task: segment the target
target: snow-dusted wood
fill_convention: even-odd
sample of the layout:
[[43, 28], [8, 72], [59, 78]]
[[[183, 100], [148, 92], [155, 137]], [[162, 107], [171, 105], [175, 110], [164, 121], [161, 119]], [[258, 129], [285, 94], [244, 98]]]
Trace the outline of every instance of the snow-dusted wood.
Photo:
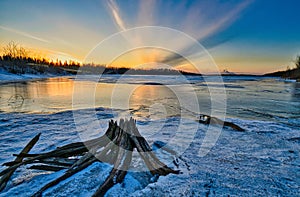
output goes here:
[[98, 188], [93, 196], [104, 196], [107, 191], [117, 183], [121, 183], [126, 175], [132, 160], [132, 152], [136, 149], [145, 163], [149, 170], [154, 175], [166, 175], [170, 173], [178, 174], [180, 172], [170, 168], [160, 161], [152, 151], [147, 141], [142, 137], [137, 128], [135, 120], [131, 118], [130, 120], [121, 119], [118, 126], [117, 121], [110, 120], [109, 127], [104, 135], [98, 138], [84, 142], [78, 142], [65, 145], [49, 152], [38, 154], [29, 154], [29, 152], [32, 147], [37, 141], [40, 134], [31, 140], [21, 153], [16, 155], [18, 157], [12, 162], [8, 162], [3, 165], [10, 166], [1, 172], [0, 171], [1, 181], [1, 188], [3, 189], [12, 174], [19, 166], [30, 164], [39, 164], [29, 167], [32, 169], [51, 171], [67, 170], [63, 175], [45, 185], [32, 196], [41, 196], [43, 192], [49, 188], [54, 186], [78, 172], [86, 168], [95, 162], [106, 162], [112, 164], [113, 167], [109, 175], [99, 188]]
[[[42, 133], [40, 133], [36, 135], [23, 149], [13, 162], [17, 164], [22, 162], [23, 158], [22, 154], [27, 154], [33, 147], [37, 142], [38, 141], [41, 134]], [[2, 176], [0, 180], [0, 191], [2, 191], [5, 187], [7, 184], [7, 183], [14, 172], [16, 168], [10, 168], [12, 169], [8, 171], [3, 175]]]

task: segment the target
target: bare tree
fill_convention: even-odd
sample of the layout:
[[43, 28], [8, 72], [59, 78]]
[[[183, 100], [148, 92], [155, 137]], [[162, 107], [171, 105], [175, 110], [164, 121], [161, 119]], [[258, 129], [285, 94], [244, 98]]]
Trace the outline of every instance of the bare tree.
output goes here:
[[298, 55], [295, 60], [295, 64], [297, 69], [300, 69], [300, 55]]
[[27, 57], [28, 53], [27, 53], [26, 49], [13, 41], [10, 41], [7, 45], [3, 47], [4, 55], [4, 56], [8, 56], [12, 58], [19, 58], [17, 57], [22, 58]]
[[13, 73], [20, 73], [22, 74], [26, 72], [26, 67], [27, 69], [26, 62], [28, 57], [28, 53], [26, 49], [19, 44], [13, 41], [10, 41], [7, 45], [3, 47], [3, 54], [2, 59], [6, 61], [5, 64], [6, 69], [10, 72]]

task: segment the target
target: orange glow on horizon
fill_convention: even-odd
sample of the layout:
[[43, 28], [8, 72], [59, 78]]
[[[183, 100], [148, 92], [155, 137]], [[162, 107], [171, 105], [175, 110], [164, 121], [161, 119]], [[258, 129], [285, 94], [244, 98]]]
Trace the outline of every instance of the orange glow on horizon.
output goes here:
[[165, 62], [166, 59], [171, 56], [175, 54], [172, 52], [160, 49], [150, 48], [142, 48], [144, 49], [139, 49], [130, 51], [121, 55], [107, 65], [109, 67], [123, 67], [131, 69], [143, 69], [147, 70], [152, 69], [168, 69], [181, 70], [189, 72], [199, 73], [199, 71], [192, 65], [188, 62], [184, 61], [175, 65], [175, 63], [171, 63]]
[[[195, 73], [199, 73], [198, 69], [186, 61], [179, 64], [173, 65], [164, 64], [163, 62], [164, 58], [173, 53], [160, 49], [146, 48], [130, 51], [120, 56], [111, 62], [85, 62], [88, 63], [93, 63], [96, 65], [106, 65], [109, 67], [119, 68], [140, 69], [153, 69], [162, 68], [180, 70]], [[286, 70], [287, 66], [293, 67], [294, 66], [293, 62], [288, 62], [275, 57], [257, 57], [250, 59], [245, 60], [245, 57], [232, 57], [228, 58], [220, 57], [215, 57], [214, 59], [219, 69], [219, 72], [223, 72], [223, 70], [227, 70], [234, 73], [239, 74], [263, 74], [278, 71]], [[28, 47], [21, 45], [26, 49], [29, 57], [40, 59], [46, 59], [47, 61], [56, 63], [60, 61], [63, 63], [67, 61], [68, 63], [73, 62], [79, 63], [81, 66], [84, 62], [80, 59], [73, 55], [66, 53], [58, 51], [45, 49], [34, 49], [34, 47]], [[205, 74], [206, 72], [201, 71], [202, 74]], [[202, 66], [196, 65], [200, 68]]]
[[66, 62], [69, 63], [73, 61], [73, 62], [80, 63], [80, 65], [82, 65], [82, 61], [80, 59], [73, 56], [69, 54], [58, 51], [49, 50], [45, 49], [28, 49], [29, 53], [28, 56], [35, 58], [42, 59], [46, 59], [47, 61], [57, 63], [61, 61], [62, 63]]

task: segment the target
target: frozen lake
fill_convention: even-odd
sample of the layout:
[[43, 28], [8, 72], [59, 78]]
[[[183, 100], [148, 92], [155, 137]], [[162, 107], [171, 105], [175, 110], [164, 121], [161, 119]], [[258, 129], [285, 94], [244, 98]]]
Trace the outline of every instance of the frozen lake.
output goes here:
[[[18, 153], [32, 137], [41, 132], [41, 139], [31, 152], [40, 152], [52, 150], [58, 146], [102, 135], [106, 128], [108, 120], [131, 116], [136, 119], [139, 130], [151, 144], [155, 141], [162, 141], [182, 155], [178, 168], [183, 172], [179, 175], [170, 175], [151, 181], [144, 179], [132, 168], [126, 177], [125, 183], [113, 187], [106, 196], [122, 196], [126, 195], [141, 196], [160, 196], [164, 194], [179, 196], [203, 196], [207, 195], [218, 196], [236, 195], [257, 196], [300, 196], [300, 83], [287, 83], [276, 78], [248, 77], [223, 77], [224, 84], [217, 83], [214, 77], [203, 78], [195, 76], [182, 77], [178, 76], [132, 76], [104, 75], [95, 83], [87, 77], [82, 77], [79, 81], [72, 78], [53, 78], [42, 80], [0, 84], [0, 163], [11, 161], [14, 153]], [[199, 125], [190, 137], [190, 130], [195, 128], [195, 119], [199, 113], [209, 114], [219, 109], [211, 106], [212, 100], [226, 102], [226, 119], [237, 124], [246, 129], [246, 132], [238, 132], [228, 128], [223, 129], [215, 144], [207, 155], [201, 157], [198, 153], [207, 131], [207, 126]], [[82, 196], [93, 193], [101, 183], [103, 177], [110, 167], [102, 164], [94, 164], [81, 173], [68, 179], [54, 188], [48, 189], [44, 196], [67, 196], [71, 195]], [[50, 174], [43, 174], [36, 170], [21, 169], [15, 173], [7, 187], [0, 196], [30, 196], [47, 182], [58, 176], [61, 172]], [[177, 168], [163, 151], [157, 150], [158, 156], [173, 168]], [[84, 179], [84, 175], [88, 175], [91, 180], [80, 181]], [[174, 139], [175, 132], [180, 133], [179, 137]], [[198, 103], [192, 102], [195, 96]], [[181, 144], [187, 145], [183, 150]], [[211, 93], [216, 92], [217, 98]], [[224, 89], [227, 94], [222, 94]]]

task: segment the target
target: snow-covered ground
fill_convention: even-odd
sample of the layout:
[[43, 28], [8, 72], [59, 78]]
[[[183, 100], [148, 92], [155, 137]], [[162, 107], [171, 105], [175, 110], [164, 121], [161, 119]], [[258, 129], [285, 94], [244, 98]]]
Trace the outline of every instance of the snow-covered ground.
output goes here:
[[14, 82], [25, 81], [39, 79], [44, 79], [52, 77], [57, 77], [57, 75], [49, 74], [15, 74], [8, 72], [5, 70], [1, 68], [0, 69], [0, 84]]
[[[229, 119], [247, 130], [244, 132], [239, 132], [229, 129], [224, 129], [217, 143], [209, 153], [202, 158], [198, 153], [206, 131], [206, 126], [200, 126], [192, 142], [188, 148], [181, 156], [176, 158], [161, 149], [156, 150], [157, 155], [161, 158], [169, 157], [178, 161], [179, 167], [175, 166], [171, 161], [167, 164], [175, 169], [179, 169], [182, 174], [156, 178], [144, 172], [135, 172], [134, 167], [127, 175], [124, 183], [118, 184], [108, 191], [107, 196], [203, 196], [207, 195], [218, 196], [236, 195], [251, 196], [272, 196], [276, 195], [285, 196], [300, 196], [300, 160], [299, 155], [300, 145], [299, 141], [300, 129], [272, 122], [252, 121]], [[48, 151], [65, 144], [81, 140], [73, 120], [71, 111], [48, 115], [6, 114], [0, 114], [1, 136], [1, 158], [0, 163], [11, 161], [13, 153], [18, 153], [31, 138], [39, 132], [43, 133], [40, 140], [31, 152], [34, 153]], [[111, 165], [96, 163], [86, 169], [45, 192], [43, 196], [89, 196], [98, 188], [110, 171]], [[45, 184], [61, 175], [63, 171], [50, 174], [46, 174], [36, 170], [29, 170], [21, 167], [14, 175], [6, 188], [0, 196], [30, 196]], [[170, 118], [165, 121], [163, 131], [153, 134], [153, 130], [160, 122], [138, 121], [138, 128], [146, 137], [151, 145], [158, 140], [167, 143], [171, 140], [178, 124], [179, 118]], [[102, 120], [99, 131], [99, 135], [103, 134], [109, 120], [116, 113], [106, 109], [97, 109], [97, 116]], [[88, 114], [90, 110], [81, 110], [82, 116]], [[90, 123], [89, 127], [97, 127], [96, 123]], [[136, 162], [141, 161], [135, 156]], [[170, 147], [177, 151], [176, 147]]]

